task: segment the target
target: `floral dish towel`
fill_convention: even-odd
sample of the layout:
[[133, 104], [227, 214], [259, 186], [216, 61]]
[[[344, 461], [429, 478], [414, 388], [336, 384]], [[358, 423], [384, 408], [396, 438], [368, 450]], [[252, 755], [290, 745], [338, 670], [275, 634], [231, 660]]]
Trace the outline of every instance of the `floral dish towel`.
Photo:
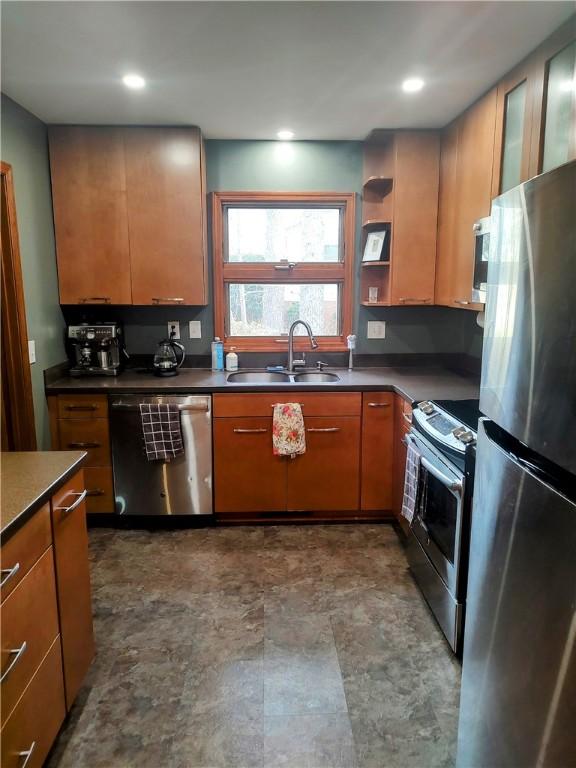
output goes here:
[[305, 453], [306, 449], [304, 421], [300, 403], [278, 403], [274, 405], [273, 420], [273, 455], [295, 457], [296, 455]]

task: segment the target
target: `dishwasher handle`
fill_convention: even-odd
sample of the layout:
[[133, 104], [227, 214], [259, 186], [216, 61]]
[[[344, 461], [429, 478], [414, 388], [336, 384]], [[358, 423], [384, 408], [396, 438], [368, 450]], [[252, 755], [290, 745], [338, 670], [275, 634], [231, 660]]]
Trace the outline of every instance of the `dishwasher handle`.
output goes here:
[[[205, 401], [197, 404], [178, 405], [178, 410], [182, 412], [210, 412], [210, 405], [208, 401]], [[139, 404], [132, 404], [119, 402], [117, 403], [113, 402], [111, 406], [113, 410], [124, 411], [139, 411]], [[142, 403], [145, 404], [157, 404], [155, 403]]]

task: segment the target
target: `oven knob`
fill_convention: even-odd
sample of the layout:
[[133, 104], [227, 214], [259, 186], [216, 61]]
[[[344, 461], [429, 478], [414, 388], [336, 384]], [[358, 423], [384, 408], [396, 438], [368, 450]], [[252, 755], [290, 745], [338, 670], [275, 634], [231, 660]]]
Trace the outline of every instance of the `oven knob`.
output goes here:
[[475, 436], [473, 432], [469, 431], [465, 431], [459, 435], [458, 438], [462, 443], [467, 444], [467, 445], [472, 443], [475, 442]]
[[434, 408], [432, 404], [428, 401], [424, 401], [418, 404], [418, 408], [426, 415], [430, 415], [430, 414], [434, 413]]
[[459, 426], [452, 430], [452, 432], [453, 436], [457, 439], [461, 439], [461, 436], [467, 432], [466, 428], [462, 426]]

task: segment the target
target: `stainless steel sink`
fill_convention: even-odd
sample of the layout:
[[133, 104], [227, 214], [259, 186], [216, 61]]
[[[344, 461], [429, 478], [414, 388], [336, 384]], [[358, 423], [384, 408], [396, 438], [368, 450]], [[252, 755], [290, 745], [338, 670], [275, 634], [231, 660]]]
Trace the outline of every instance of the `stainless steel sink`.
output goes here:
[[340, 377], [334, 373], [330, 373], [317, 371], [318, 372], [307, 372], [295, 374], [293, 378], [295, 382], [324, 383], [340, 381]]
[[276, 383], [283, 382], [288, 383], [292, 382], [289, 373], [260, 371], [242, 371], [229, 374], [227, 377], [227, 381], [231, 383]]

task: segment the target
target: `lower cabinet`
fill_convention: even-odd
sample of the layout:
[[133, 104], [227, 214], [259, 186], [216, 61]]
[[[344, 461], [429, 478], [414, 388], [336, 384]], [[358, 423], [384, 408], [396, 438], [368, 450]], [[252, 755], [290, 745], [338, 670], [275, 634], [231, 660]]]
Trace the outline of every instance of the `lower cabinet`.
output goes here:
[[64, 669], [65, 688], [67, 709], [71, 707], [94, 656], [94, 643], [92, 619], [91, 597], [86, 520], [86, 505], [84, 499], [84, 479], [80, 472], [52, 498], [52, 517], [56, 578]]
[[366, 511], [391, 511], [393, 507], [393, 489], [392, 485], [394, 438], [394, 392], [367, 392], [363, 394], [362, 415], [362, 464], [361, 487], [361, 510]]
[[341, 515], [359, 512], [360, 487], [361, 395], [356, 393], [327, 394], [294, 392], [285, 401], [299, 401], [303, 410], [306, 433], [306, 453], [293, 458], [273, 456], [272, 447], [272, 411], [279, 394], [214, 395], [213, 406], [215, 509], [217, 514], [244, 517], [278, 514], [295, 517], [318, 514], [328, 518], [331, 512]]

